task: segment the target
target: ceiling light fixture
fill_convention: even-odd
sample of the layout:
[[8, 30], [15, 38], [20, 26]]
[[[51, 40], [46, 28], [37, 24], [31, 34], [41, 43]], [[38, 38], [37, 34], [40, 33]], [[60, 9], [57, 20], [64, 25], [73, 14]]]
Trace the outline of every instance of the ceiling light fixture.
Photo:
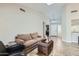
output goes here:
[[52, 5], [54, 3], [45, 3], [48, 5]]

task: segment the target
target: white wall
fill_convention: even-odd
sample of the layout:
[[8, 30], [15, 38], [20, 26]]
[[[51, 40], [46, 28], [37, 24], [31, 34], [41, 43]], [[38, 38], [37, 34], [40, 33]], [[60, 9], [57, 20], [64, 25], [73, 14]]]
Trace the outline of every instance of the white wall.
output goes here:
[[77, 32], [79, 32], [79, 4], [70, 4], [71, 11], [74, 10], [78, 10], [78, 12], [73, 13], [72, 12], [70, 16], [71, 20], [73, 20], [75, 21], [71, 23], [75, 23], [77, 25], [72, 26], [72, 31]]
[[[74, 22], [73, 23], [75, 23], [75, 21], [76, 21], [76, 24], [74, 26], [71, 26], [71, 31], [73, 32], [71, 33], [71, 38], [72, 38], [71, 41], [76, 43], [78, 43], [78, 36], [79, 36], [79, 23], [78, 22], [79, 22], [79, 3], [78, 4], [70, 4], [69, 6], [70, 6], [70, 11], [77, 10], [77, 12], [71, 13], [70, 18], [71, 18], [70, 20], [72, 21], [72, 20], [74, 20]], [[77, 21], [76, 21], [77, 20]]]
[[[16, 40], [14, 39], [17, 34], [22, 34], [26, 33], [27, 35], [27, 33], [36, 32], [43, 33], [43, 26], [42, 28], [43, 24], [42, 26], [42, 21], [45, 20], [45, 16], [42, 14], [33, 10], [30, 8], [21, 6], [18, 4], [0, 4], [0, 40], [3, 41], [4, 44], [6, 44], [11, 41], [12, 41]], [[18, 9], [21, 8], [22, 8], [26, 10], [26, 12], [23, 12]]]
[[64, 6], [64, 8], [62, 18], [62, 40], [66, 42], [71, 42], [71, 26], [70, 13], [70, 6], [68, 4]]
[[[79, 4], [67, 4], [65, 7], [64, 11], [65, 11], [63, 14], [64, 16], [62, 20], [63, 31], [62, 29], [63, 33], [63, 35], [61, 35], [65, 38], [63, 40], [67, 42], [74, 42], [78, 43], [78, 37], [79, 33], [77, 32], [79, 32], [78, 27], [79, 29], [78, 23], [76, 26], [72, 26], [72, 22], [70, 21], [74, 20], [79, 19], [79, 6], [78, 8]], [[78, 12], [72, 13], [70, 12], [74, 10], [78, 10]], [[75, 32], [72, 32], [73, 31]], [[75, 33], [76, 32], [78, 33]]]

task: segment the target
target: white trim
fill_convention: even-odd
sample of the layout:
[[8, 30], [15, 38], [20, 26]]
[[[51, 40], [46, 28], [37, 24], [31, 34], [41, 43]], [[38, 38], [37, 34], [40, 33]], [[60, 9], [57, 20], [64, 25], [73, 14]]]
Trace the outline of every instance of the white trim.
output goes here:
[[73, 43], [71, 42], [78, 43], [77, 41], [73, 41], [61, 40], [64, 42]]
[[78, 43], [78, 41], [77, 41], [73, 41], [71, 42]]
[[71, 43], [71, 41], [63, 40], [62, 41]]

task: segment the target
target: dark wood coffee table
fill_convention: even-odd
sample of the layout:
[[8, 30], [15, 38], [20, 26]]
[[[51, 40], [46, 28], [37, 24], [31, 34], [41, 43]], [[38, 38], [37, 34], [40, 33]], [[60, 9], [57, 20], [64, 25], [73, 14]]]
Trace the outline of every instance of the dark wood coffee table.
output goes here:
[[53, 48], [53, 41], [51, 40], [48, 42], [40, 42], [38, 45], [38, 55], [46, 55], [46, 56], [50, 54]]

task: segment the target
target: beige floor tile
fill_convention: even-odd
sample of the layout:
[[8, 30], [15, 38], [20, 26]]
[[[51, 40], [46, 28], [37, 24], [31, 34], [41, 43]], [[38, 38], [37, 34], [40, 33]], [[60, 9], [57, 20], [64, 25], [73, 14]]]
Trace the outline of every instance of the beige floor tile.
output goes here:
[[[49, 56], [79, 56], [79, 48], [78, 44], [74, 43], [69, 43], [63, 42], [61, 38], [57, 38], [53, 37], [51, 38], [54, 42], [54, 46], [52, 51]], [[26, 56], [38, 56], [37, 53], [38, 52], [37, 48], [35, 49]]]

